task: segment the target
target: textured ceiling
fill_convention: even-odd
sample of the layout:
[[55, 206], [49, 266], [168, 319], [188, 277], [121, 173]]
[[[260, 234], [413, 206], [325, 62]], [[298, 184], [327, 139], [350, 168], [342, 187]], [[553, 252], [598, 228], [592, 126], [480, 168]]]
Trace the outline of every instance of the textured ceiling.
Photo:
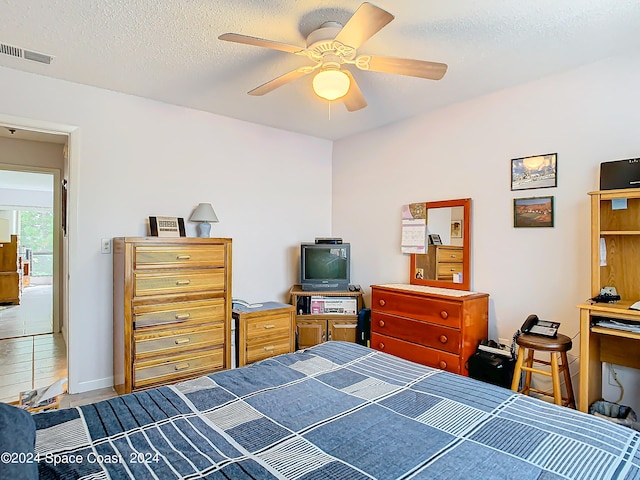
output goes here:
[[328, 139], [336, 139], [385, 125], [447, 105], [530, 81], [625, 51], [640, 48], [640, 0], [381, 0], [372, 2], [396, 16], [394, 20], [357, 50], [360, 55], [367, 53], [440, 62], [450, 65], [444, 79], [437, 81], [352, 69], [369, 107], [349, 113], [342, 103], [327, 104], [312, 93], [310, 75], [283, 86], [262, 97], [250, 96], [245, 92], [309, 62], [305, 57], [268, 49], [220, 41], [217, 37], [224, 32], [240, 33], [304, 47], [306, 35], [327, 20], [345, 23], [362, 2], [338, 0], [244, 0], [224, 1], [202, 0], [0, 0], [0, 43], [47, 54], [55, 58], [49, 66], [0, 53], [0, 66], [11, 68], [140, 96]]

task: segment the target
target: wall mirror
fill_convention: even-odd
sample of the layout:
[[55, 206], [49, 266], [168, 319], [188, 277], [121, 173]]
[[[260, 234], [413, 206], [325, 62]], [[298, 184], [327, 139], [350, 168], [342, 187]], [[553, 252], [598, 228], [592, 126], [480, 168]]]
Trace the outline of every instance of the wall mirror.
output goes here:
[[429, 202], [425, 202], [428, 246], [425, 254], [411, 254], [411, 261], [410, 283], [413, 284], [461, 290], [470, 290], [471, 282], [470, 276], [471, 228], [471, 199], [461, 199]]

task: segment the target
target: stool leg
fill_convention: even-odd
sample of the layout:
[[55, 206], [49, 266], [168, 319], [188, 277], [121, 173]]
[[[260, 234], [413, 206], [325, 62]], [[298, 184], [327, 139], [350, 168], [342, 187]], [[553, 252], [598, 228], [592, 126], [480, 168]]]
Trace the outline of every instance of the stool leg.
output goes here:
[[565, 386], [567, 393], [567, 407], [576, 408], [571, 378], [567, 356], [566, 352], [561, 352], [562, 368], [564, 375], [565, 382]]
[[521, 369], [524, 359], [524, 348], [519, 345], [516, 364], [514, 370], [511, 388], [512, 391], [518, 392], [521, 375], [522, 370]]
[[551, 351], [551, 370], [553, 386], [553, 391], [554, 403], [558, 405], [562, 405], [562, 395], [560, 383], [559, 369], [557, 353]]
[[[532, 378], [532, 370], [525, 370], [525, 379], [523, 389], [520, 391], [528, 396], [530, 394], [530, 390]], [[528, 350], [527, 358], [524, 363], [529, 369], [533, 368], [534, 358], [534, 352], [533, 348]]]

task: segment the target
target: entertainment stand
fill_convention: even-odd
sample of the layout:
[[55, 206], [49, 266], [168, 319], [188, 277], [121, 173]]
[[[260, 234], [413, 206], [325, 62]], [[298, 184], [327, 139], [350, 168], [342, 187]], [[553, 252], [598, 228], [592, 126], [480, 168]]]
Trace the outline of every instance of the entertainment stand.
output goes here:
[[[358, 313], [364, 306], [363, 291], [306, 291], [302, 290], [301, 285], [297, 284], [290, 289], [290, 302], [296, 309], [295, 317], [297, 344], [297, 349], [302, 349], [331, 340], [338, 340], [356, 342], [356, 336]], [[349, 313], [324, 313], [319, 299], [327, 299], [332, 304], [331, 300], [346, 300], [346, 302], [334, 302], [339, 305], [343, 303]], [[312, 297], [318, 297], [317, 302], [312, 310]], [[329, 310], [338, 310], [343, 307], [336, 307]], [[355, 304], [355, 309], [350, 308]]]

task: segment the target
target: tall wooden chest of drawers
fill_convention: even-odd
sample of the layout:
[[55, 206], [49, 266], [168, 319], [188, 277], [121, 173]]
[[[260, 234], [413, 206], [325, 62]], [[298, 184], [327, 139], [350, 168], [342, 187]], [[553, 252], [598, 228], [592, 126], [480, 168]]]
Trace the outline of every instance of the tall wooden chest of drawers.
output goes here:
[[114, 291], [113, 315], [114, 319], [114, 387], [119, 394], [127, 393], [206, 374], [231, 367], [231, 269], [232, 247], [231, 239], [219, 238], [172, 238], [150, 237], [138, 238], [121, 237], [113, 239]]
[[488, 294], [404, 284], [372, 285], [371, 318], [371, 347], [415, 362], [467, 376], [468, 372], [467, 360], [474, 354], [480, 341], [488, 336]]

